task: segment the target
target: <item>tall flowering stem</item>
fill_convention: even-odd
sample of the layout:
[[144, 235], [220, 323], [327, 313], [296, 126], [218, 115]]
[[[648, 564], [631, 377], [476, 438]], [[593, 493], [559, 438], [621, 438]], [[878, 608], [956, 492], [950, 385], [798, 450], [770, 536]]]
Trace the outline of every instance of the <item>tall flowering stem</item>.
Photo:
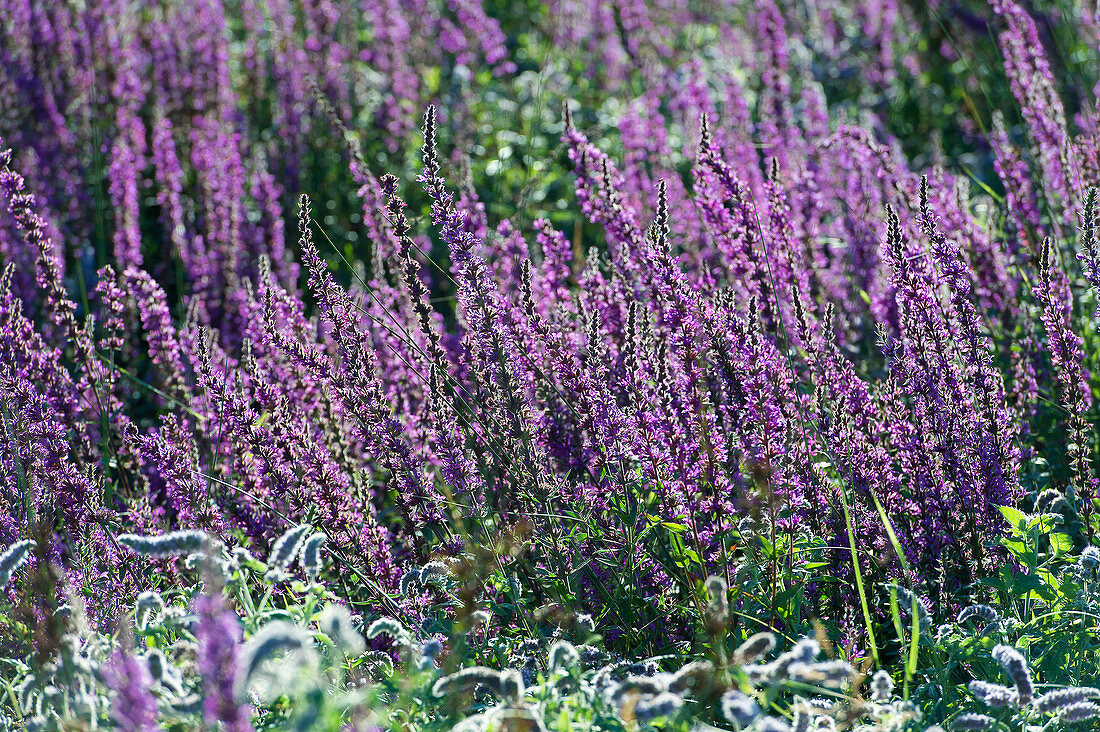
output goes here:
[[1090, 465], [1089, 430], [1085, 415], [1091, 399], [1088, 377], [1084, 364], [1083, 340], [1072, 328], [1072, 298], [1065, 275], [1057, 263], [1053, 240], [1047, 236], [1040, 245], [1039, 280], [1033, 291], [1042, 308], [1041, 317], [1046, 330], [1048, 345], [1060, 388], [1062, 405], [1069, 415], [1067, 449], [1073, 474], [1072, 483], [1082, 507], [1088, 534], [1092, 535], [1091, 518], [1096, 479], [1092, 474]]

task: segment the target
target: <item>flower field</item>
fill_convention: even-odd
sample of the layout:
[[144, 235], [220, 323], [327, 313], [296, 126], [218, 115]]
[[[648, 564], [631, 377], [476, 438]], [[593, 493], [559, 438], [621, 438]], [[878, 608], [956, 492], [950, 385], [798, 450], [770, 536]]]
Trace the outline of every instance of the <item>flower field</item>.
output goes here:
[[1079, 0], [714, 0], [0, 0], [0, 730], [524, 731], [749, 730], [756, 732], [1100, 729], [1100, 9]]

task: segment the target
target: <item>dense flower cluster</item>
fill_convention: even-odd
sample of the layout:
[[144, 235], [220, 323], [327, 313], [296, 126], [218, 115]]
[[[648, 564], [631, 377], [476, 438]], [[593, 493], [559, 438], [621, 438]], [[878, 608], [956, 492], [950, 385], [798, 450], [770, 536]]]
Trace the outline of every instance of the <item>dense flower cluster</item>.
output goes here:
[[[1091, 540], [1096, 530], [1092, 371], [1100, 266], [1096, 233], [1100, 155], [1096, 100], [1060, 87], [1046, 35], [1052, 21], [1011, 0], [950, 11], [992, 33], [1004, 68], [1001, 104], [951, 126], [985, 160], [977, 174], [896, 133], [898, 83], [932, 76], [936, 65], [904, 39], [923, 15], [892, 0], [811, 3], [805, 13], [772, 0], [698, 7], [657, 0], [550, 0], [531, 13], [477, 0], [259, 0], [63, 3], [0, 0], [0, 474], [0, 588], [18, 609], [39, 662], [62, 644], [50, 597], [80, 597], [82, 621], [112, 629], [136, 599], [200, 573], [204, 587], [191, 608], [204, 723], [249, 731], [254, 710], [233, 670], [248, 662], [270, 688], [268, 654], [313, 651], [302, 631], [270, 624], [250, 642], [216, 590], [265, 554], [264, 580], [289, 583], [299, 562], [309, 584], [352, 583], [355, 610], [393, 616], [422, 631], [442, 594], [455, 593], [458, 623], [473, 629], [482, 607], [536, 597], [542, 616], [587, 618], [612, 647], [678, 648], [698, 641], [694, 610], [712, 643], [751, 608], [784, 633], [811, 617], [832, 617], [834, 639], [879, 661], [867, 585], [886, 585], [918, 630], [1017, 570], [1004, 509]], [[117, 694], [116, 724], [144, 730], [156, 721], [147, 659], [125, 645], [104, 660], [102, 681]], [[846, 662], [820, 662], [802, 645], [751, 672], [833, 688], [855, 673]], [[1041, 706], [1022, 655], [1003, 644], [993, 651], [1015, 686], [978, 681], [971, 691], [993, 707]], [[520, 672], [473, 669], [440, 676], [441, 691], [488, 689], [531, 722]], [[615, 691], [638, 718], [676, 717], [685, 698], [670, 679]], [[379, 631], [370, 649], [436, 668], [442, 647]], [[799, 598], [795, 611], [739, 592], [738, 581], [755, 572], [768, 578], [767, 597]], [[760, 725], [756, 702], [728, 691], [726, 720]], [[168, 612], [164, 600], [138, 604], [141, 629]], [[995, 625], [996, 611], [964, 610], [959, 619]], [[555, 645], [554, 668], [574, 665], [578, 651]], [[793, 705], [793, 726], [821, 716]], [[893, 687], [877, 676], [874, 695], [889, 700]], [[1080, 33], [1096, 32], [1095, 18], [1082, 11]], [[629, 613], [615, 604], [621, 594], [638, 600]], [[955, 726], [982, 728], [979, 714]]]

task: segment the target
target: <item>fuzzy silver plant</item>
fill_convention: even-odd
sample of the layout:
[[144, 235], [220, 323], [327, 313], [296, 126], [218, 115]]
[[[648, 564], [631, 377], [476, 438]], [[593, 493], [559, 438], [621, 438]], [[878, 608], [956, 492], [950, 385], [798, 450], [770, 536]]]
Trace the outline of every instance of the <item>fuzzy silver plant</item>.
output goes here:
[[896, 584], [885, 584], [884, 588], [888, 596], [892, 595], [896, 597], [899, 612], [903, 613], [907, 618], [911, 616], [915, 604], [918, 617], [918, 625], [921, 631], [929, 630], [932, 625], [931, 615], [924, 600], [906, 588]]
[[951, 732], [982, 732], [991, 728], [996, 725], [996, 720], [990, 716], [978, 713], [965, 713], [955, 718], [950, 725]]
[[161, 595], [157, 591], [149, 590], [141, 593], [137, 596], [135, 607], [135, 626], [140, 633], [147, 633], [160, 626], [165, 616], [166, 605]]
[[312, 528], [309, 524], [300, 524], [283, 533], [273, 544], [267, 560], [270, 572], [287, 572], [298, 556], [306, 539]]
[[980, 624], [990, 624], [995, 623], [1000, 620], [1000, 613], [994, 608], [985, 604], [972, 604], [962, 609], [956, 617], [956, 624], [962, 625], [970, 621]]
[[432, 687], [432, 694], [437, 697], [443, 697], [450, 693], [460, 693], [466, 691], [473, 691], [479, 687], [486, 689], [509, 704], [518, 704], [524, 696], [525, 687], [520, 673], [513, 669], [498, 671], [487, 667], [476, 666], [466, 668], [437, 680]]
[[1034, 503], [1034, 513], [1040, 515], [1048, 515], [1057, 514], [1068, 510], [1069, 506], [1062, 492], [1055, 488], [1047, 488], [1038, 495]]
[[792, 732], [809, 732], [814, 718], [813, 710], [804, 704], [796, 704], [792, 710], [792, 719], [790, 725]]
[[393, 662], [387, 653], [379, 651], [367, 651], [361, 658], [359, 665], [364, 666], [372, 671], [372, 675], [387, 678], [392, 676], [394, 672], [394, 667]]
[[707, 578], [705, 585], [710, 600], [706, 609], [706, 620], [709, 628], [718, 628], [725, 625], [728, 620], [728, 594], [729, 588], [725, 579], [714, 574]]
[[1068, 706], [1085, 701], [1100, 699], [1100, 689], [1088, 687], [1069, 687], [1048, 692], [1036, 698], [1033, 703], [1032, 708], [1042, 714], [1049, 714], [1058, 713]]
[[680, 695], [670, 692], [663, 692], [654, 696], [641, 698], [635, 704], [633, 710], [634, 717], [640, 722], [648, 722], [661, 717], [675, 717], [684, 706], [684, 700]]
[[421, 659], [420, 663], [422, 669], [432, 668], [435, 660], [443, 650], [443, 645], [438, 639], [430, 639], [422, 645], [420, 651]]
[[0, 590], [6, 587], [14, 574], [26, 561], [31, 551], [37, 544], [32, 540], [26, 539], [11, 544], [0, 556]]
[[756, 662], [776, 647], [776, 637], [771, 632], [760, 632], [750, 637], [736, 649], [733, 655], [733, 659], [736, 664], [742, 665]]
[[722, 715], [726, 720], [743, 728], [747, 727], [755, 721], [761, 714], [761, 710], [755, 699], [738, 690], [731, 690], [724, 693], [721, 698], [719, 707]]
[[301, 551], [301, 561], [303, 569], [310, 580], [316, 582], [324, 568], [323, 556], [321, 550], [328, 538], [324, 532], [317, 532], [306, 538]]
[[990, 655], [1000, 664], [1015, 686], [1016, 694], [1016, 703], [1021, 706], [1029, 704], [1033, 698], [1034, 688], [1029, 667], [1023, 656], [1016, 648], [1003, 644], [996, 645]]
[[244, 547], [239, 546], [233, 548], [229, 554], [235, 566], [239, 569], [246, 568], [261, 572], [267, 570], [267, 565], [257, 559], [250, 550]]
[[855, 670], [849, 663], [839, 660], [809, 663], [799, 662], [791, 664], [787, 671], [788, 678], [793, 681], [835, 688], [843, 686], [851, 681], [855, 674]]
[[141, 536], [133, 534], [123, 534], [117, 537], [118, 543], [137, 555], [153, 558], [167, 558], [183, 556], [203, 551], [209, 541], [209, 537], [205, 532], [194, 530], [182, 530], [156, 536]]
[[764, 716], [759, 718], [753, 725], [754, 732], [792, 732], [791, 726], [787, 721], [768, 716]]
[[451, 728], [451, 732], [486, 732], [504, 730], [524, 730], [528, 732], [548, 732], [539, 710], [530, 705], [510, 706], [498, 706], [476, 715], [469, 717]]
[[951, 623], [943, 623], [938, 626], [934, 637], [936, 645], [943, 645], [947, 643], [952, 636], [958, 635], [958, 629], [956, 625]]
[[450, 570], [444, 562], [436, 560], [427, 563], [421, 567], [412, 569], [406, 572], [402, 577], [399, 584], [399, 590], [403, 596], [407, 597], [416, 592], [420, 592], [430, 586], [438, 586], [450, 575]]
[[238, 701], [244, 701], [247, 690], [256, 677], [262, 665], [279, 654], [287, 654], [298, 651], [313, 651], [312, 637], [296, 625], [285, 621], [271, 621], [266, 624], [245, 643], [239, 659], [234, 684], [234, 694]]
[[182, 672], [172, 664], [160, 649], [154, 648], [146, 652], [145, 661], [152, 677], [162, 688], [168, 690], [174, 698], [184, 696], [184, 686]]
[[225, 556], [223, 552], [215, 547], [210, 546], [208, 551], [193, 552], [184, 559], [184, 567], [189, 570], [203, 570], [214, 573], [221, 585], [230, 584], [233, 580], [233, 575], [238, 569], [229, 557]]
[[633, 699], [656, 696], [669, 690], [669, 685], [672, 679], [671, 674], [657, 674], [652, 676], [632, 675], [617, 683], [606, 688], [604, 692], [604, 701], [610, 706], [621, 711], [628, 699]]
[[85, 627], [77, 632], [68, 632], [64, 634], [54, 656], [11, 687], [26, 729], [41, 725], [36, 728], [54, 730], [77, 728], [96, 728], [97, 720], [108, 713], [109, 697], [100, 693], [99, 670], [111, 652], [113, 645], [110, 639]]
[[1100, 568], [1100, 548], [1092, 546], [1087, 546], [1082, 552], [1079, 559], [1080, 566], [1085, 569], [1094, 571]]
[[362, 654], [366, 648], [364, 639], [356, 629], [350, 612], [344, 607], [334, 603], [329, 603], [318, 617], [318, 627], [327, 637], [331, 639], [344, 655], [352, 657]]
[[168, 709], [178, 715], [188, 717], [199, 714], [203, 711], [204, 705], [204, 697], [200, 694], [195, 693], [177, 698], [168, 700]]
[[713, 684], [715, 673], [715, 666], [709, 661], [701, 660], [688, 663], [673, 674], [669, 682], [668, 689], [674, 693], [681, 694], [696, 692]]
[[422, 586], [421, 577], [422, 573], [419, 568], [414, 568], [405, 572], [400, 579], [398, 587], [400, 593], [402, 597], [410, 597], [414, 589], [419, 590]]
[[433, 578], [443, 578], [448, 577], [451, 573], [450, 569], [444, 561], [434, 560], [428, 562], [421, 567], [421, 572], [426, 582]]
[[1100, 717], [1100, 705], [1089, 701], [1081, 701], [1065, 706], [1059, 711], [1057, 719], [1062, 722], [1071, 724]]
[[974, 697], [988, 706], [994, 708], [999, 708], [1011, 706], [1018, 706], [1019, 702], [1016, 689], [982, 680], [974, 680], [969, 683], [968, 689]]
[[389, 617], [381, 617], [372, 622], [365, 633], [367, 639], [372, 640], [383, 636], [387, 636], [391, 638], [400, 645], [407, 646], [412, 646], [412, 636], [399, 621]]
[[890, 701], [894, 690], [895, 685], [893, 679], [889, 673], [883, 670], [879, 670], [873, 675], [870, 685], [872, 702], [879, 704], [884, 704]]
[[790, 668], [794, 664], [800, 664], [807, 665], [813, 663], [820, 651], [820, 646], [817, 641], [811, 638], [803, 638], [797, 642], [792, 649], [782, 654], [773, 661], [765, 664], [756, 664], [743, 667], [744, 671], [753, 682], [759, 684], [776, 683], [786, 679]]
[[572, 669], [578, 666], [580, 662], [580, 654], [576, 647], [570, 642], [563, 639], [559, 639], [550, 646], [547, 663], [549, 671], [552, 673], [556, 672], [567, 673]]

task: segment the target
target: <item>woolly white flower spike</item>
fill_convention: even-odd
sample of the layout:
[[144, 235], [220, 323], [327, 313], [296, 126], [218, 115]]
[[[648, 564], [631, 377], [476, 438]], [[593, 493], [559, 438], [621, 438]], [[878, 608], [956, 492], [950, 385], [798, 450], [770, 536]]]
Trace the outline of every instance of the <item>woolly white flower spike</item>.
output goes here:
[[568, 672], [580, 663], [580, 654], [574, 645], [570, 642], [566, 640], [557, 640], [550, 647], [548, 655], [548, 667], [551, 673], [558, 672]]
[[12, 576], [26, 561], [30, 552], [37, 544], [32, 540], [27, 539], [12, 543], [0, 556], [0, 590], [6, 587]]
[[1057, 713], [1066, 707], [1079, 702], [1096, 699], [1100, 699], [1100, 689], [1088, 687], [1071, 687], [1048, 692], [1034, 700], [1033, 709], [1040, 713]]
[[117, 537], [119, 543], [134, 553], [143, 556], [155, 558], [167, 558], [181, 556], [203, 551], [209, 539], [208, 535], [203, 531], [191, 530], [182, 530], [156, 536], [142, 536], [131, 534], [124, 534]]
[[268, 623], [245, 644], [238, 662], [234, 686], [235, 697], [243, 702], [249, 683], [263, 662], [279, 653], [299, 650], [312, 647], [312, 638], [298, 626], [284, 621], [273, 621]]
[[998, 708], [1017, 705], [1017, 693], [1015, 689], [981, 680], [972, 680], [969, 685], [969, 690], [974, 697], [991, 707]]
[[151, 674], [156, 681], [176, 695], [182, 695], [184, 691], [183, 678], [180, 670], [173, 666], [159, 649], [153, 648], [146, 653], [146, 661]]
[[1062, 493], [1055, 488], [1048, 488], [1040, 493], [1037, 497], [1034, 504], [1034, 510], [1036, 514], [1051, 514], [1068, 509], [1068, 505]]
[[669, 692], [664, 692], [654, 696], [640, 699], [634, 706], [634, 716], [638, 721], [646, 722], [663, 717], [674, 717], [684, 705], [684, 701], [679, 695]]
[[873, 676], [870, 684], [871, 692], [871, 700], [876, 703], [883, 704], [889, 702], [892, 696], [895, 684], [889, 673], [883, 670], [879, 670]]
[[417, 568], [409, 570], [403, 574], [399, 582], [399, 592], [404, 597], [409, 597], [414, 590], [418, 590], [422, 587], [421, 576], [421, 570]]
[[388, 617], [381, 617], [371, 623], [367, 630], [366, 635], [368, 639], [372, 640], [381, 636], [389, 636], [399, 643], [406, 645], [411, 644], [411, 635], [398, 620]]
[[1081, 554], [1079, 560], [1081, 566], [1086, 569], [1093, 570], [1100, 568], [1100, 551], [1097, 547], [1089, 546], [1084, 549]]
[[445, 562], [434, 560], [426, 563], [421, 569], [422, 581], [427, 582], [434, 578], [443, 578], [450, 575], [450, 570]]
[[721, 697], [720, 708], [722, 715], [726, 720], [743, 728], [749, 726], [761, 713], [760, 707], [753, 698], [737, 690], [729, 690]]
[[311, 535], [304, 543], [302, 549], [302, 566], [307, 576], [312, 581], [316, 581], [320, 575], [323, 569], [323, 559], [321, 550], [323, 545], [327, 540], [328, 536], [320, 531]]
[[301, 550], [307, 536], [312, 528], [307, 524], [300, 524], [287, 531], [276, 540], [269, 554], [267, 563], [271, 568], [285, 571], [291, 566]]
[[801, 704], [795, 706], [792, 717], [791, 728], [791, 732], [809, 732], [813, 718], [812, 713], [805, 705]]
[[714, 665], [708, 660], [690, 662], [674, 673], [669, 683], [669, 690], [674, 693], [681, 694], [697, 691], [712, 684], [715, 672]]
[[605, 693], [605, 699], [610, 705], [619, 706], [624, 696], [631, 693], [635, 693], [647, 695], [655, 695], [667, 691], [671, 677], [663, 674], [655, 676], [644, 676], [636, 675], [630, 676], [618, 683], [608, 687]]
[[475, 630], [479, 628], [484, 628], [488, 626], [491, 616], [489, 612], [485, 610], [478, 610], [471, 613], [468, 617], [470, 630]]
[[204, 697], [200, 694], [192, 694], [179, 699], [169, 700], [168, 704], [171, 710], [180, 715], [193, 715], [202, 712], [204, 704]]
[[421, 657], [421, 661], [425, 663], [425, 667], [430, 667], [431, 664], [443, 650], [443, 645], [438, 639], [430, 639], [423, 644], [420, 649]]
[[362, 658], [362, 663], [366, 664], [368, 668], [373, 668], [383, 676], [388, 678], [393, 675], [394, 671], [393, 662], [387, 654], [379, 651], [367, 651]]
[[1082, 701], [1067, 706], [1061, 709], [1058, 718], [1061, 722], [1068, 723], [1074, 723], [1088, 720], [1100, 716], [1100, 706], [1092, 702]]
[[522, 699], [525, 693], [525, 685], [521, 673], [514, 669], [505, 669], [501, 674], [501, 689], [504, 699], [513, 704], [518, 704]]
[[969, 621], [987, 624], [997, 622], [1000, 618], [1000, 613], [994, 608], [985, 604], [974, 604], [968, 606], [960, 611], [956, 618], [956, 623], [961, 625]]
[[760, 717], [756, 722], [752, 728], [758, 732], [792, 732], [791, 727], [787, 722], [773, 717]]
[[992, 728], [996, 723], [995, 719], [986, 715], [975, 713], [967, 713], [957, 717], [951, 722], [950, 729], [954, 732], [981, 732]]
[[1000, 644], [995, 646], [991, 654], [994, 659], [998, 661], [1014, 684], [1016, 688], [1017, 702], [1018, 706], [1025, 706], [1031, 702], [1034, 690], [1031, 674], [1023, 655], [1016, 649], [1008, 645]]
[[237, 566], [263, 570], [266, 569], [266, 565], [255, 558], [251, 551], [244, 547], [235, 547], [231, 553], [232, 559]]
[[790, 650], [782, 654], [770, 663], [747, 666], [743, 669], [754, 683], [769, 683], [783, 680], [788, 677], [789, 670], [793, 664], [807, 665], [811, 664], [820, 652], [820, 645], [813, 638], [803, 638]]
[[709, 597], [709, 603], [706, 610], [706, 618], [708, 622], [717, 626], [724, 626], [728, 619], [728, 585], [725, 579], [715, 574], [706, 579], [706, 587]]
[[804, 683], [836, 688], [842, 686], [850, 681], [855, 674], [855, 670], [849, 663], [838, 660], [810, 663], [792, 663], [788, 669], [788, 676], [791, 680]]
[[156, 627], [163, 617], [166, 605], [160, 594], [151, 590], [140, 593], [136, 598], [135, 625], [138, 631], [144, 633]]
[[366, 650], [365, 642], [360, 634], [356, 629], [350, 613], [344, 606], [329, 603], [318, 618], [318, 628], [327, 636], [332, 639], [346, 656], [358, 656]]
[[513, 704], [518, 703], [522, 698], [525, 692], [523, 681], [518, 671], [511, 669], [502, 672], [485, 667], [473, 666], [436, 680], [432, 688], [433, 696], [442, 697], [451, 692], [472, 691], [480, 686], [488, 690], [498, 697]]
[[774, 634], [767, 632], [762, 632], [749, 637], [734, 653], [734, 662], [741, 665], [755, 662], [774, 649], [776, 642]]
[[894, 584], [885, 584], [885, 589], [888, 595], [893, 592], [896, 596], [899, 611], [910, 617], [912, 613], [914, 601], [917, 609], [919, 627], [922, 631], [930, 629], [932, 625], [931, 617], [928, 608], [923, 599], [915, 595], [907, 588]]

